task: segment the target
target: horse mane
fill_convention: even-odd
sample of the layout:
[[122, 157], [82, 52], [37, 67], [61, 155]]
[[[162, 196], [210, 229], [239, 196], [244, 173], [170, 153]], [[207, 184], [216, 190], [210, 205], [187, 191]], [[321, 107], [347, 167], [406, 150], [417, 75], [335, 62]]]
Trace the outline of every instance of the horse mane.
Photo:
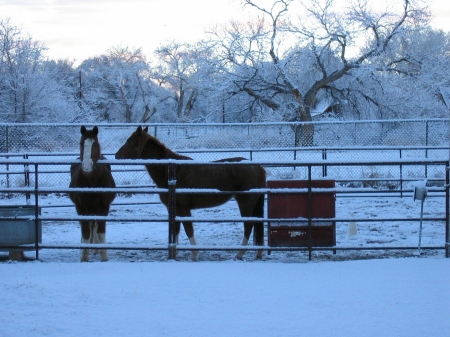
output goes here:
[[190, 157], [179, 154], [171, 150], [164, 144], [155, 137], [151, 135], [148, 133], [143, 133], [143, 139], [140, 152], [141, 153], [143, 152], [145, 147], [149, 146], [157, 150], [159, 154], [158, 158], [165, 159], [169, 159], [188, 160], [192, 160], [192, 158]]

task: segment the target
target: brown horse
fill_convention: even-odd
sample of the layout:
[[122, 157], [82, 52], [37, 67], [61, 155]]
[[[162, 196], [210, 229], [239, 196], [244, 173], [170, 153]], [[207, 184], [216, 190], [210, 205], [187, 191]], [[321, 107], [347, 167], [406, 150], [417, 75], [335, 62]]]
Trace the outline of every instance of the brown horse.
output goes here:
[[[100, 144], [97, 137], [98, 133], [98, 129], [96, 125], [92, 130], [88, 130], [83, 126], [81, 127], [80, 154], [81, 164], [75, 164], [71, 165], [71, 177], [70, 188], [113, 188], [116, 186], [111, 171], [110, 165], [96, 163], [100, 159], [106, 159], [101, 154]], [[108, 216], [110, 205], [115, 198], [116, 194], [112, 192], [78, 193], [69, 193], [69, 197], [75, 205], [78, 215], [87, 216]], [[82, 237], [81, 243], [105, 243], [106, 221], [89, 221], [83, 220], [80, 221]], [[89, 249], [82, 249], [81, 261], [89, 261]], [[100, 256], [101, 261], [107, 261], [108, 259], [106, 250], [101, 249]]]
[[[266, 172], [260, 165], [213, 165], [203, 164], [201, 165], [181, 165], [176, 167], [176, 187], [181, 188], [212, 189], [223, 191], [246, 191], [251, 189], [264, 188], [266, 184]], [[196, 194], [177, 194], [176, 199], [175, 215], [190, 217], [192, 209], [215, 207], [225, 203], [234, 197], [238, 205], [242, 217], [264, 217], [264, 194], [256, 193], [203, 194], [202, 192]], [[170, 159], [189, 160], [193, 158], [180, 155], [170, 150], [156, 138], [148, 134], [148, 127], [143, 129], [139, 126], [115, 155], [116, 159]], [[264, 226], [262, 222], [244, 222], [244, 237], [241, 245], [247, 246], [253, 227], [255, 227], [254, 237], [256, 245], [264, 246]], [[161, 188], [168, 188], [168, 165], [145, 165], [148, 173], [157, 186]], [[196, 244], [192, 222], [183, 220], [183, 226], [191, 244]], [[245, 158], [225, 158], [217, 162], [240, 162]], [[164, 205], [168, 206], [168, 195], [162, 192], [159, 197]], [[242, 259], [245, 251], [239, 251], [235, 258]], [[176, 228], [177, 242], [181, 223], [177, 223]], [[198, 252], [192, 251], [192, 259], [196, 261]], [[262, 252], [260, 249], [256, 255], [259, 260], [262, 256]]]

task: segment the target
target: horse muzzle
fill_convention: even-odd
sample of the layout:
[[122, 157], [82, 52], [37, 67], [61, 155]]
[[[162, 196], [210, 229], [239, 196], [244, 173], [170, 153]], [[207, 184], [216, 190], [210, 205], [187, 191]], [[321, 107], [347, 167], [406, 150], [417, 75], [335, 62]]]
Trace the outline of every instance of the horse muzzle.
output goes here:
[[94, 164], [92, 160], [88, 159], [89, 160], [84, 160], [82, 163], [82, 170], [85, 172], [92, 172], [94, 167]]

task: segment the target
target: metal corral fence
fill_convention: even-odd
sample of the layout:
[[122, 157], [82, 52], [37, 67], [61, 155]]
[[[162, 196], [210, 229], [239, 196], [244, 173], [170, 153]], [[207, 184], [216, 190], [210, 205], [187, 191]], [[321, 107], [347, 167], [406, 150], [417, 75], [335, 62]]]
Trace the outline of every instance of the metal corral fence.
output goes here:
[[[341, 171], [358, 172], [367, 168], [387, 167], [392, 172], [391, 183], [397, 180], [397, 187], [400, 183], [402, 170], [415, 172], [416, 180], [424, 180], [424, 168], [434, 167], [440, 178], [428, 187], [428, 198], [439, 198], [443, 199], [442, 208], [435, 213], [429, 213], [424, 217], [400, 217], [395, 214], [382, 214], [374, 218], [343, 218], [337, 217], [324, 219], [311, 217], [290, 219], [259, 218], [236, 217], [232, 219], [216, 217], [211, 218], [179, 217], [173, 211], [174, 207], [168, 207], [168, 215], [163, 217], [153, 216], [128, 216], [123, 214], [104, 217], [93, 217], [40, 215], [38, 209], [43, 206], [39, 199], [44, 195], [55, 194], [66, 195], [70, 190], [65, 186], [50, 186], [44, 181], [41, 185], [41, 172], [49, 172], [48, 167], [54, 165], [68, 166], [77, 161], [64, 159], [22, 159], [12, 158], [0, 160], [2, 166], [19, 166], [31, 168], [33, 184], [29, 187], [1, 187], [0, 192], [4, 195], [22, 193], [31, 197], [30, 203], [36, 207], [35, 216], [2, 217], [1, 221], [29, 221], [36, 230], [35, 242], [24, 245], [3, 245], [2, 249], [34, 249], [38, 260], [40, 249], [71, 249], [90, 248], [95, 249], [104, 248], [112, 250], [167, 250], [170, 258], [174, 257], [175, 251], [192, 250], [242, 250], [299, 251], [308, 251], [310, 260], [313, 251], [386, 250], [407, 250], [418, 249], [418, 246], [385, 244], [379, 245], [350, 246], [336, 245], [320, 247], [311, 244], [311, 231], [315, 222], [332, 221], [339, 224], [355, 221], [361, 223], [378, 221], [392, 225], [399, 222], [432, 222], [438, 225], [442, 233], [441, 244], [420, 247], [424, 250], [444, 250], [447, 257], [449, 256], [449, 160], [425, 158], [420, 159], [370, 160], [347, 161], [328, 159], [302, 161], [298, 160], [260, 161], [232, 163], [234, 165], [262, 164], [268, 171], [286, 170], [306, 172], [305, 180], [310, 181], [317, 178], [315, 171], [321, 176], [325, 167], [329, 171]], [[300, 247], [261, 247], [251, 246], [244, 248], [240, 246], [200, 246], [176, 245], [174, 232], [175, 222], [186, 220], [213, 223], [227, 221], [261, 221], [265, 223], [281, 221], [286, 222], [304, 222], [308, 229], [308, 245]], [[162, 226], [168, 226], [168, 242], [164, 245], [60, 245], [49, 242], [39, 242], [39, 226], [50, 225], [54, 222], [88, 220], [103, 219], [109, 222], [122, 222], [126, 221], [152, 223], [157, 223]], [[366, 178], [354, 178], [351, 185], [339, 181], [335, 187], [326, 191], [335, 193], [337, 198], [346, 197], [355, 198], [365, 196], [383, 196], [395, 198], [413, 197], [414, 189], [412, 185], [405, 189], [379, 187], [380, 180]], [[154, 165], [168, 164], [170, 172], [175, 172], [179, 165], [200, 165], [201, 161], [180, 161], [128, 160], [124, 161], [106, 160], [105, 163], [111, 164], [114, 172], [116, 167], [141, 167], [145, 164]], [[172, 183], [167, 190], [144, 185], [139, 186], [131, 185], [118, 187], [113, 191], [126, 195], [143, 193], [147, 194], [168, 193], [174, 201], [178, 193], [193, 193], [192, 190], [179, 190]], [[283, 189], [281, 193], [306, 194], [310, 197], [315, 191], [314, 187], [304, 189]], [[280, 191], [267, 188], [238, 193], [280, 193]], [[89, 192], [105, 192], [105, 189], [89, 189]], [[214, 165], [230, 165], [231, 163], [217, 163]], [[199, 190], [195, 193], [213, 192]], [[86, 189], [76, 189], [81, 193]], [[327, 179], [334, 179], [329, 175]], [[173, 181], [173, 177], [168, 178]]]
[[[319, 179], [333, 179], [336, 183], [336, 195], [356, 197], [379, 193], [397, 197], [410, 196], [415, 181], [427, 179], [430, 189], [430, 195], [447, 199], [447, 172], [444, 168], [449, 152], [448, 119], [433, 119], [429, 120], [411, 120], [324, 122], [314, 122], [314, 140], [311, 147], [297, 147], [301, 123], [215, 124], [149, 124], [149, 132], [157, 137], [174, 151], [188, 155], [197, 161], [210, 161], [225, 157], [242, 156], [254, 162], [264, 163], [270, 179], [304, 180]], [[39, 196], [51, 194], [66, 195], [70, 180], [69, 167], [78, 155], [79, 131], [81, 124], [0, 124], [0, 203], [9, 204], [8, 200], [20, 193], [25, 203], [39, 205]], [[118, 187], [117, 192], [125, 195], [141, 193], [156, 193], [153, 183], [142, 166], [120, 164], [116, 162], [113, 166], [113, 174]], [[100, 132], [99, 137], [104, 154], [110, 159], [139, 124], [98, 124]], [[448, 238], [448, 209], [428, 220], [444, 221]], [[130, 217], [130, 221], [143, 222], [154, 221], [167, 223], [168, 219], [154, 219]], [[50, 222], [55, 221], [38, 215], [39, 221]], [[112, 219], [107, 221], [123, 221], [127, 219]], [[347, 219], [341, 218], [335, 222], [343, 222]], [[310, 254], [315, 247], [308, 247]], [[77, 220], [77, 217], [61, 221]], [[355, 219], [360, 222], [368, 221], [363, 219]], [[154, 249], [168, 249], [164, 246]], [[48, 205], [43, 207], [58, 207]]]
[[[374, 166], [366, 165], [357, 168], [344, 166], [340, 167], [327, 165], [327, 161], [366, 161], [370, 159], [381, 159], [386, 162], [402, 159], [438, 159], [443, 160], [448, 157], [448, 147], [417, 147], [361, 147], [339, 148], [332, 147], [326, 148], [317, 147], [297, 148], [236, 149], [231, 150], [223, 149], [177, 151], [180, 153], [191, 156], [197, 161], [207, 161], [236, 156], [247, 158], [251, 161], [271, 161], [275, 163], [284, 161], [313, 162], [323, 161], [322, 165], [313, 167], [313, 179], [331, 177], [340, 184], [352, 187], [376, 186], [380, 188], [401, 190], [408, 188], [408, 183], [420, 179], [427, 179], [431, 185], [441, 184], [445, 177], [443, 172], [438, 166], [430, 164], [418, 166], [413, 170], [403, 166], [379, 165]], [[70, 165], [60, 161], [72, 161], [77, 158], [77, 153], [0, 153], [0, 159], [25, 159], [41, 161], [49, 163], [39, 173], [41, 186], [60, 186], [67, 187], [70, 182]], [[13, 164], [13, 161], [5, 161], [0, 166], [0, 187], [21, 187], [34, 186], [34, 167], [26, 164], [22, 165]], [[126, 165], [116, 165], [113, 175], [118, 186], [151, 186], [154, 184], [144, 169]], [[307, 179], [308, 173], [305, 167], [293, 165], [289, 167], [266, 168], [271, 179]], [[107, 153], [107, 158], [114, 159], [114, 153]]]

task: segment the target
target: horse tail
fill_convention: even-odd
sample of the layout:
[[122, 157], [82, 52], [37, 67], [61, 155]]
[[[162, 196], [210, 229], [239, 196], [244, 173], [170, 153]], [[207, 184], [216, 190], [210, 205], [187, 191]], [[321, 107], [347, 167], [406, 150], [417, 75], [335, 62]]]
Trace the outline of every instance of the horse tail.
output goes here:
[[[264, 246], [264, 223], [262, 222], [255, 222], [254, 227], [254, 244], [258, 246]], [[252, 216], [255, 217], [259, 217], [263, 218], [264, 216], [264, 194], [260, 194], [256, 203], [255, 207], [254, 207]]]

